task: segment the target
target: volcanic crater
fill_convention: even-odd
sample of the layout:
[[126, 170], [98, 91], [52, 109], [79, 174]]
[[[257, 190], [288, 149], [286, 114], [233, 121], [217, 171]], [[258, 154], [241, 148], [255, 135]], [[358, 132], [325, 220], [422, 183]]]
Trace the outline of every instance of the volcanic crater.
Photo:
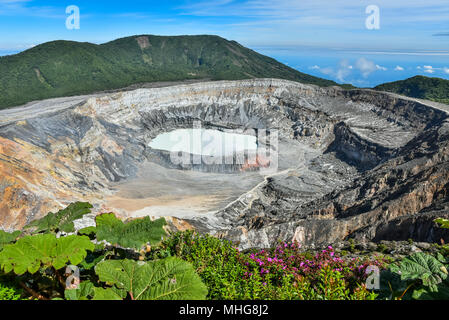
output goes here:
[[[449, 106], [366, 89], [345, 90], [338, 87], [325, 88], [277, 79], [255, 79], [235, 81], [216, 81], [47, 100], [0, 112], [0, 228], [7, 230], [20, 228], [31, 221], [76, 201], [87, 201], [93, 204], [95, 213], [114, 212], [125, 219], [144, 216], [165, 217], [173, 229], [191, 228], [238, 242], [241, 248], [270, 247], [279, 240], [297, 240], [307, 247], [316, 247], [351, 237], [362, 240], [395, 240], [438, 241], [441, 237], [449, 241], [448, 234], [431, 222], [437, 217], [448, 217], [449, 198]], [[267, 132], [265, 139], [258, 137], [257, 144], [278, 157], [276, 161], [256, 157], [256, 163], [230, 161], [225, 164], [206, 163], [178, 164], [170, 160], [170, 152], [150, 147], [151, 143], [161, 134], [180, 129], [191, 129], [196, 122], [206, 129], [250, 135]], [[268, 142], [276, 131], [276, 143]], [[264, 170], [274, 163], [276, 170]], [[182, 154], [190, 159], [198, 155]]]

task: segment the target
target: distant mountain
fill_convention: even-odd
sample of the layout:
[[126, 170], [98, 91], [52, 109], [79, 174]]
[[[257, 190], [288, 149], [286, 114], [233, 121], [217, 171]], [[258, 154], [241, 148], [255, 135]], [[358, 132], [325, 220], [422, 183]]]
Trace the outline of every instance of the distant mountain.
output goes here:
[[229, 41], [220, 37], [207, 35], [193, 36], [163, 36], [143, 35], [124, 38], [100, 45], [67, 41], [55, 41], [42, 44], [15, 55], [0, 57], [0, 108], [20, 105], [35, 100], [64, 96], [92, 93], [98, 91], [122, 88], [134, 84], [150, 82], [192, 79], [233, 80], [264, 77], [285, 79], [322, 86], [332, 86], [338, 83], [305, 74], [291, 68], [273, 59], [246, 48], [234, 41]]
[[411, 97], [431, 100], [436, 102], [449, 103], [449, 80], [438, 78], [433, 78], [422, 76], [416, 76], [405, 80], [387, 83], [378, 86], [374, 88], [375, 90], [386, 91], [395, 93]]

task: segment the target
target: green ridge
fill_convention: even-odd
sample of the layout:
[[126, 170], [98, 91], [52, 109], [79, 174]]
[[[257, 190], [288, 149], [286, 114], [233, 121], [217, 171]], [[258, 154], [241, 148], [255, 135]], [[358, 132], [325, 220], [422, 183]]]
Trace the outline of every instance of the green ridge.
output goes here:
[[15, 55], [0, 57], [0, 109], [23, 104], [31, 101], [57, 97], [91, 93], [100, 91], [123, 88], [138, 83], [194, 79], [233, 80], [256, 78], [279, 78], [323, 86], [337, 85], [337, 83], [305, 74], [291, 68], [273, 59], [246, 48], [234, 41], [229, 41], [220, 37], [208, 35], [188, 36], [162, 36], [147, 35], [123, 38], [100, 45], [67, 41], [55, 41], [42, 44]]
[[425, 99], [438, 102], [449, 104], [449, 80], [438, 78], [431, 78], [423, 76], [416, 76], [411, 78], [404, 80], [387, 83], [378, 86], [374, 88], [375, 90], [391, 92], [415, 98]]

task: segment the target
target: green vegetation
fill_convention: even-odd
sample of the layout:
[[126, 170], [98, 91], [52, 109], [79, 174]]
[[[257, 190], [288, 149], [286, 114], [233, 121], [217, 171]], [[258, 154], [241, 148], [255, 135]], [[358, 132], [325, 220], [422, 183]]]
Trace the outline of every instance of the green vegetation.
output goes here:
[[440, 254], [436, 257], [423, 253], [416, 253], [408, 257], [406, 257], [397, 263], [391, 264], [388, 269], [381, 272], [381, 287], [382, 291], [380, 296], [387, 299], [413, 299], [420, 300], [449, 299], [449, 282], [447, 278], [448, 273], [447, 268], [448, 261]]
[[434, 221], [437, 223], [443, 228], [449, 229], [449, 220], [441, 218], [439, 218]]
[[[449, 299], [449, 280], [448, 276], [449, 260], [447, 257], [449, 252], [443, 250], [446, 256], [439, 253], [435, 256], [420, 252], [404, 258], [400, 262], [392, 263], [387, 269], [382, 271], [380, 280], [381, 284], [381, 288], [380, 297], [386, 299], [404, 299], [427, 300], [445, 300]], [[449, 228], [448, 220], [440, 218], [435, 220], [442, 228]]]
[[234, 41], [229, 41], [219, 37], [206, 35], [196, 36], [157, 36], [149, 35], [124, 38], [100, 45], [67, 41], [54, 41], [39, 45], [16, 55], [0, 57], [0, 108], [20, 105], [30, 101], [56, 97], [90, 93], [126, 87], [138, 83], [195, 79], [230, 80], [257, 78], [278, 78], [325, 86], [337, 85], [335, 82], [307, 75], [282, 64], [273, 59], [246, 48]]
[[207, 289], [199, 277], [195, 272], [191, 265], [177, 258], [172, 257], [162, 260], [152, 261], [140, 263], [132, 260], [110, 260], [101, 262], [94, 268], [101, 281], [114, 286], [110, 289], [104, 289], [111, 292], [102, 294], [113, 295], [123, 298], [128, 295], [134, 300], [197, 300], [204, 299], [207, 293]]
[[36, 233], [42, 233], [55, 232], [62, 231], [68, 233], [75, 231], [73, 221], [82, 218], [86, 214], [91, 212], [92, 205], [88, 203], [78, 202], [71, 204], [66, 208], [56, 213], [50, 213], [41, 219], [36, 220], [29, 224], [26, 228], [31, 230]]
[[14, 242], [21, 233], [20, 231], [16, 231], [12, 233], [8, 233], [4, 231], [0, 230], [0, 250], [2, 250], [4, 246], [5, 245]]
[[[96, 217], [96, 226], [88, 227], [68, 235], [60, 232], [60, 221], [64, 225], [91, 210], [87, 204], [77, 203], [53, 215], [51, 219], [32, 223], [34, 227], [41, 225], [42, 221], [52, 221], [43, 228], [28, 228], [26, 233], [0, 231], [0, 300], [38, 299], [43, 300], [158, 300], [165, 299], [188, 300], [272, 300], [354, 300], [395, 299], [449, 299], [449, 250], [442, 250], [436, 254], [416, 253], [396, 261], [382, 255], [367, 256], [355, 254], [355, 243], [351, 241], [354, 253], [339, 253], [330, 246], [322, 251], [304, 251], [298, 243], [279, 242], [277, 246], [269, 249], [240, 251], [231, 242], [208, 235], [202, 235], [189, 231], [166, 235], [162, 220], [152, 221], [148, 218], [136, 219], [124, 223], [112, 214], [104, 214]], [[366, 285], [373, 274], [367, 270], [379, 270], [380, 289], [369, 290]], [[447, 220], [436, 219], [442, 227], [447, 227]]]
[[423, 76], [416, 76], [405, 80], [387, 83], [375, 87], [375, 90], [391, 92], [411, 97], [430, 100], [449, 104], [449, 80], [438, 78], [431, 78]]
[[57, 238], [52, 234], [37, 234], [39, 235], [29, 236], [19, 239], [16, 243], [7, 245], [3, 249], [0, 253], [0, 265], [4, 272], [8, 273], [12, 271], [17, 275], [22, 275], [27, 272], [33, 274], [42, 269], [54, 268], [56, 270], [63, 268], [69, 262], [74, 265], [77, 265], [83, 261], [87, 254], [87, 250], [92, 251], [95, 247], [88, 237], [72, 235], [70, 236]]
[[374, 299], [376, 294], [368, 291], [363, 284], [367, 278], [364, 273], [366, 266], [372, 264], [382, 266], [385, 261], [357, 259], [345, 261], [336, 255], [332, 247], [317, 254], [301, 251], [299, 245], [295, 243], [280, 243], [276, 248], [246, 252], [241, 252], [228, 241], [218, 239], [208, 235], [199, 235], [192, 232], [176, 233], [167, 240], [161, 243], [158, 249], [151, 252], [150, 257], [162, 257], [168, 255], [174, 255], [192, 263], [209, 290], [208, 298], [222, 300], [274, 299], [281, 300], [309, 300]]
[[22, 290], [13, 285], [6, 283], [2, 283], [0, 280], [0, 301], [9, 300], [21, 300], [21, 297], [23, 293]]
[[124, 224], [112, 214], [105, 214], [97, 217], [95, 227], [84, 228], [76, 234], [65, 235], [68, 231], [75, 232], [73, 221], [90, 212], [91, 205], [87, 203], [75, 203], [55, 214], [51, 214], [30, 224], [25, 234], [1, 232], [0, 263], [0, 299], [7, 300], [23, 298], [44, 300], [55, 299], [80, 300], [91, 299], [97, 300], [112, 299], [150, 300], [155, 299], [205, 299], [208, 290], [190, 264], [176, 257], [170, 257], [144, 262], [143, 249], [152, 250], [148, 243], [157, 245], [166, 234], [163, 227], [166, 223], [163, 219], [152, 221], [148, 218], [136, 219]]
[[114, 245], [119, 245], [128, 248], [141, 249], [146, 243], [153, 244], [160, 242], [162, 237], [166, 234], [163, 227], [166, 224], [165, 219], [161, 218], [152, 222], [149, 217], [124, 223], [120, 219], [116, 218], [114, 214], [110, 213], [111, 214], [103, 214], [96, 217], [96, 235], [98, 240], [105, 240]]

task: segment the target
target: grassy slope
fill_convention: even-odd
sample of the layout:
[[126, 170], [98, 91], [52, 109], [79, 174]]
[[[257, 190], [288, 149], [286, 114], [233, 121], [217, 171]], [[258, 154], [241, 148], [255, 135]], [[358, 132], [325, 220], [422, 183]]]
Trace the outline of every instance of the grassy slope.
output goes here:
[[264, 56], [242, 46], [234, 41], [228, 41], [217, 36], [205, 36], [180, 36], [174, 37], [148, 36], [149, 45], [138, 45], [137, 36], [124, 38], [100, 45], [67, 41], [56, 41], [43, 44], [18, 54], [0, 58], [0, 108], [24, 104], [30, 101], [54, 97], [91, 93], [97, 91], [122, 88], [136, 83], [204, 78], [216, 80], [246, 79], [260, 77], [280, 78], [323, 86], [337, 85], [335, 82], [304, 74], [282, 64], [271, 58]]
[[376, 90], [392, 92], [395, 93], [416, 98], [426, 99], [438, 102], [449, 103], [449, 80], [438, 78], [431, 78], [423, 76], [416, 76], [405, 80], [387, 83], [375, 87]]

